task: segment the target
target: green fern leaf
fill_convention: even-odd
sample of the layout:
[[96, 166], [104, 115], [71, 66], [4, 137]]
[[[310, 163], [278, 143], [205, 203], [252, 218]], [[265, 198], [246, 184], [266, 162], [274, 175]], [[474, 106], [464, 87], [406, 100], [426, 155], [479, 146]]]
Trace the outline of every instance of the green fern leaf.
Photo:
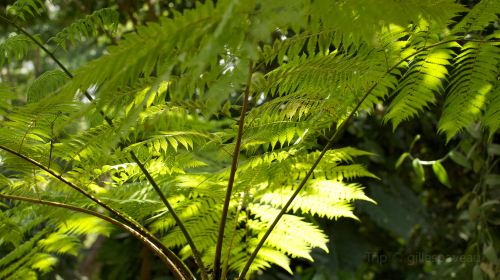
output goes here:
[[474, 31], [478, 31], [482, 30], [490, 24], [498, 21], [498, 14], [500, 14], [500, 2], [493, 0], [482, 0], [473, 7], [467, 14], [458, 24], [454, 26], [451, 32], [455, 34], [458, 33], [470, 33]]
[[490, 138], [497, 132], [500, 127], [500, 87], [498, 81], [494, 87], [487, 96], [487, 104], [483, 119], [484, 126], [488, 128]]
[[468, 42], [462, 47], [462, 51], [456, 58], [454, 63], [455, 67], [452, 73], [450, 84], [447, 90], [448, 94], [444, 105], [443, 112], [438, 124], [439, 132], [446, 133], [448, 141], [465, 127], [478, 120], [485, 105], [487, 95], [494, 90], [494, 86], [499, 73], [498, 66], [500, 62], [500, 50], [497, 46], [490, 44], [480, 44], [472, 42]]
[[65, 73], [60, 70], [54, 70], [45, 72], [36, 79], [31, 85], [28, 89], [27, 100], [29, 103], [38, 101], [51, 94], [63, 85], [69, 79]]
[[423, 109], [436, 102], [435, 94], [440, 94], [443, 90], [443, 82], [446, 80], [448, 73], [446, 66], [450, 64], [449, 60], [453, 57], [454, 52], [450, 49], [455, 44], [450, 44], [437, 47], [416, 56], [405, 73], [396, 90], [396, 96], [389, 106], [384, 121], [391, 121], [394, 129], [403, 121], [407, 120], [419, 114]]
[[42, 11], [45, 10], [45, 4], [43, 0], [17, 0], [16, 2], [6, 8], [7, 13], [24, 21], [26, 21], [30, 16], [32, 17], [36, 15], [41, 15]]
[[33, 46], [34, 43], [24, 34], [10, 34], [5, 41], [0, 43], [0, 67], [2, 67], [6, 62], [9, 63], [15, 59], [21, 62], [25, 56], [26, 56]]
[[[327, 252], [328, 252], [328, 248], [326, 246], [327, 238], [318, 227], [306, 222], [302, 218], [291, 215], [285, 215], [282, 220], [277, 226], [275, 232], [274, 230], [266, 243], [267, 245], [275, 248], [286, 254], [288, 254], [293, 257], [302, 257], [312, 261], [312, 257], [310, 255], [312, 248], [320, 248]], [[263, 205], [249, 204], [249, 210], [259, 218], [263, 222], [270, 225], [280, 210]], [[249, 224], [249, 228], [251, 229], [255, 226], [256, 229], [261, 227], [256, 220], [256, 225]], [[303, 232], [308, 232], [308, 235], [304, 235]], [[293, 242], [294, 246], [290, 246]]]
[[86, 38], [96, 36], [101, 30], [106, 31], [115, 32], [118, 24], [118, 12], [112, 8], [104, 8], [93, 12], [91, 15], [88, 15], [84, 18], [76, 21], [56, 34], [56, 35], [48, 40], [48, 42], [54, 41], [57, 45], [63, 47], [66, 51], [66, 42], [69, 41], [71, 45], [75, 45], [75, 41], [81, 41]]

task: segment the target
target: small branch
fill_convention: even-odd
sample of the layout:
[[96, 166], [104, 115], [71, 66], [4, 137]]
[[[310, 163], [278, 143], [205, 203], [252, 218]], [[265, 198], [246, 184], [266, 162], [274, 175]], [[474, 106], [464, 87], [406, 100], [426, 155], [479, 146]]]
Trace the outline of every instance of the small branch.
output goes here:
[[1, 20], [10, 25], [11, 25], [17, 29], [17, 30], [25, 35], [43, 50], [46, 54], [50, 56], [53, 61], [60, 67], [65, 74], [71, 78], [73, 78], [73, 76], [65, 66], [56, 58], [52, 52], [51, 52], [41, 43], [29, 33], [12, 21], [0, 15], [0, 20]]
[[164, 246], [161, 242], [138, 223], [131, 218], [126, 216], [117, 210], [111, 207], [83, 189], [69, 181], [53, 170], [48, 168], [35, 160], [0, 144], [0, 149], [4, 150], [32, 164], [45, 171], [60, 181], [86, 197], [116, 216], [125, 224], [123, 225], [133, 228], [142, 234], [146, 238], [162, 249], [166, 255], [171, 260], [168, 260], [176, 265], [175, 270], [170, 270], [183, 279], [194, 279], [194, 278], [183, 262], [170, 250]]
[[245, 191], [242, 198], [239, 206], [235, 214], [235, 222], [233, 228], [233, 233], [230, 240], [227, 251], [226, 256], [222, 269], [222, 274], [220, 279], [227, 279], [227, 275], [229, 268], [229, 261], [232, 247], [236, 236], [238, 223], [238, 218], [242, 209], [244, 204], [245, 204], [247, 195], [247, 191]]
[[[195, 260], [200, 269], [201, 273], [202, 279], [208, 279], [208, 275], [205, 267], [202, 260], [201, 255], [195, 246], [193, 241], [182, 222], [175, 213], [172, 207], [168, 202], [158, 186], [150, 174], [144, 166], [139, 160], [133, 151], [129, 151], [131, 156], [141, 169], [144, 174], [159, 196], [162, 201], [170, 212], [174, 218], [177, 224], [180, 228], [188, 243], [191, 248]], [[43, 44], [38, 41], [30, 34], [21, 27], [17, 25], [13, 22], [2, 16], [0, 16], [0, 19], [9, 24], [13, 26], [22, 33], [28, 37], [46, 53], [61, 69], [70, 79], [74, 77], [70, 71], [56, 58], [54, 54], [47, 49]], [[99, 112], [106, 122], [111, 126], [113, 126], [112, 119], [106, 116], [104, 112], [101, 109]], [[91, 103], [94, 99], [86, 89], [84, 93], [85, 96]]]
[[259, 242], [257, 246], [252, 253], [249, 259], [245, 265], [238, 279], [244, 279], [245, 276], [249, 269], [251, 264], [257, 255], [259, 251], [284, 214], [287, 212], [289, 207], [302, 189], [323, 157], [333, 144], [338, 135], [345, 129], [346, 125], [352, 118], [363, 102], [368, 96], [376, 87], [377, 83], [376, 83], [370, 87], [367, 92], [358, 103], [357, 105], [351, 112], [347, 118], [335, 132], [331, 137], [325, 146], [316, 160], [310, 168], [300, 183], [295, 191], [281, 210], [272, 223]]
[[200, 269], [202, 279], [208, 279], [208, 274], [206, 270], [199, 251], [197, 249], [192, 238], [191, 237], [186, 228], [180, 219], [176, 214], [174, 210], [158, 186], [155, 181], [145, 167], [136, 156], [132, 151], [131, 155], [133, 159], [138, 165], [144, 174], [159, 196], [163, 203], [167, 208], [170, 213], [176, 222], [187, 241], [192, 250], [194, 258], [196, 262]]
[[0, 193], [0, 198], [28, 202], [30, 203], [46, 205], [59, 208], [64, 208], [69, 210], [86, 214], [93, 216], [110, 223], [126, 231], [132, 235], [144, 244], [148, 248], [154, 253], [171, 269], [175, 269], [175, 266], [165, 254], [162, 249], [157, 246], [134, 229], [126, 225], [121, 222], [110, 217], [102, 214], [95, 211], [71, 205], [63, 203], [44, 200], [21, 196], [7, 195]]
[[[261, 239], [245, 265], [238, 279], [244, 279], [245, 276], [255, 258], [267, 239], [282, 217], [288, 210], [289, 207], [302, 189], [323, 157], [333, 144], [338, 136], [347, 126], [347, 125], [353, 117], [367, 97], [371, 94], [378, 84], [376, 81], [372, 86], [368, 88], [366, 92], [358, 102], [353, 110], [349, 114], [346, 120], [342, 123], [331, 137], [316, 160], [310, 168], [300, 183], [295, 191], [283, 207]], [[423, 48], [405, 57], [388, 69], [380, 79], [382, 79], [389, 74], [401, 64], [405, 61], [418, 54], [434, 47], [452, 42], [460, 41], [460, 38], [455, 40], [449, 40], [436, 43]], [[483, 42], [488, 42], [490, 41], [470, 40], [466, 41]]]
[[238, 160], [241, 147], [241, 141], [242, 137], [245, 118], [248, 105], [248, 101], [250, 93], [251, 81], [253, 69], [252, 66], [252, 62], [249, 62], [249, 68], [247, 82], [246, 88], [245, 88], [243, 104], [241, 110], [235, 147], [233, 155], [231, 168], [223, 207], [221, 220], [220, 222], [214, 262], [214, 275], [213, 279], [217, 280], [220, 278], [221, 270], [221, 262], [222, 248], [224, 236], [225, 226], [227, 218], [234, 182], [235, 176], [237, 169]]

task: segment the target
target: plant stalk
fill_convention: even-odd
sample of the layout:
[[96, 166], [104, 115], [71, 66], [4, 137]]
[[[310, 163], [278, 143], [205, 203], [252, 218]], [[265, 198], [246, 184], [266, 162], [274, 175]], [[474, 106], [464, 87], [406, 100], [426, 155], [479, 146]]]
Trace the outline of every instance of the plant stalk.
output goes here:
[[132, 151], [130, 154], [135, 162], [136, 162], [147, 178], [150, 183], [156, 191], [160, 197], [160, 198], [169, 211], [176, 222], [187, 241], [192, 250], [194, 258], [197, 264], [200, 268], [201, 274], [202, 279], [208, 279], [208, 275], [202, 260], [200, 252], [197, 249], [193, 240], [182, 222], [179, 217], [175, 214], [174, 210], [171, 205], [161, 191], [159, 187], [144, 166]]
[[[154, 253], [172, 270], [177, 270], [175, 264], [167, 257], [163, 251], [163, 249], [159, 247], [133, 228], [119, 221], [95, 211], [63, 203], [44, 200], [21, 196], [8, 195], [0, 193], [0, 198], [5, 199], [15, 200], [38, 204], [46, 205], [59, 208], [64, 208], [73, 211], [83, 213], [94, 216], [110, 223], [126, 231], [138, 239], [148, 248]], [[178, 275], [182, 272], [177, 271]]]
[[[201, 276], [203, 280], [208, 280], [208, 274], [202, 260], [200, 252], [197, 249], [192, 238], [191, 237], [180, 219], [176, 214], [164, 195], [151, 175], [137, 157], [133, 151], [130, 151], [131, 157], [140, 168], [153, 188], [169, 211], [180, 228], [187, 241], [192, 250], [195, 261], [199, 267], [201, 272]], [[60, 68], [71, 80], [74, 77], [71, 72], [67, 69], [57, 57], [35, 38], [21, 27], [3, 16], [0, 16], [1, 20], [13, 26], [18, 30], [29, 38], [47, 54]], [[111, 126], [113, 126], [112, 119], [106, 116], [104, 112], [101, 109], [100, 113], [107, 123]], [[84, 93], [85, 97], [91, 102], [95, 99], [85, 89]]]
[[241, 148], [241, 141], [243, 133], [244, 124], [248, 103], [250, 92], [252, 75], [253, 71], [252, 62], [249, 62], [249, 68], [247, 82], [244, 94], [243, 103], [240, 115], [236, 140], [232, 161], [230, 173], [223, 207], [222, 212], [221, 220], [219, 226], [218, 237], [216, 245], [216, 249], [214, 263], [214, 268], [213, 279], [216, 280], [220, 278], [221, 274], [221, 260], [223, 243], [225, 227], [227, 219], [232, 192], [233, 187], [238, 163], [239, 155]]
[[[124, 223], [140, 232], [144, 237], [155, 243], [156, 246], [160, 246], [168, 258], [172, 259], [170, 261], [176, 265], [176, 270], [171, 272], [178, 274], [176, 276], [180, 279], [194, 279], [194, 277], [184, 263], [170, 250], [164, 246], [161, 242], [138, 223], [131, 218], [126, 216], [117, 210], [111, 207], [83, 189], [74, 184], [66, 179], [61, 175], [43, 165], [35, 160], [24, 155], [0, 144], [0, 149], [10, 153], [32, 164], [45, 171], [60, 181], [86, 197], [116, 216]], [[180, 274], [176, 272], [180, 270]]]
[[[282, 217], [288, 210], [288, 209], [305, 185], [315, 169], [328, 150], [332, 147], [338, 136], [347, 126], [347, 125], [353, 117], [367, 97], [371, 94], [378, 84], [378, 82], [373, 82], [375, 83], [371, 86], [357, 103], [355, 107], [349, 114], [346, 120], [340, 125], [324, 147], [316, 160], [310, 168], [300, 183], [295, 191], [273, 221], [269, 228], [265, 233], [252, 253], [249, 259], [245, 265], [238, 279], [244, 279], [252, 263], [267, 239]], [[459, 41], [461, 39], [456, 39], [452, 40], [448, 40], [436, 43], [423, 48], [403, 58], [394, 65], [388, 69], [380, 79], [382, 79], [389, 74], [401, 64], [401, 63], [422, 52], [440, 45], [447, 44], [447, 43]], [[479, 41], [477, 40], [466, 40], [469, 41]]]

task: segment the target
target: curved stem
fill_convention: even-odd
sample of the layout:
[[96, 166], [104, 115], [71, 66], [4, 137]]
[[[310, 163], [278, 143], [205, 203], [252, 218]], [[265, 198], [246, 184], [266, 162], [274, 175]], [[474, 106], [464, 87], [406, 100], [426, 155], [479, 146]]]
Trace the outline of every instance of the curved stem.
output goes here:
[[116, 216], [124, 223], [128, 226], [135, 229], [148, 239], [155, 243], [155, 245], [162, 248], [167, 257], [171, 259], [170, 261], [175, 264], [174, 270], [170, 270], [174, 273], [181, 279], [194, 279], [194, 277], [186, 266], [172, 251], [167, 248], [156, 238], [139, 224], [131, 218], [126, 216], [122, 213], [103, 202], [91, 194], [66, 179], [61, 175], [33, 159], [0, 144], [0, 149], [10, 153], [32, 164], [45, 171], [60, 181], [86, 197]]
[[[283, 207], [261, 239], [248, 260], [240, 274], [239, 279], [244, 279], [245, 276], [255, 258], [267, 239], [282, 217], [288, 210], [289, 207], [302, 189], [323, 157], [333, 144], [338, 136], [342, 132], [366, 99], [373, 91], [379, 83], [375, 81], [372, 86], [368, 88], [366, 92], [358, 102], [353, 110], [349, 114], [345, 121], [344, 120], [331, 137], [316, 160], [310, 168], [294, 192]], [[380, 79], [382, 79], [389, 74], [403, 62], [420, 53], [437, 46], [453, 42], [459, 41], [464, 39], [455, 39], [453, 40], [448, 40], [436, 43], [425, 47], [403, 58], [385, 72]], [[480, 41], [482, 40], [466, 40], [464, 41], [485, 42], [498, 42], [498, 40]]]
[[323, 157], [333, 144], [340, 132], [344, 130], [347, 124], [352, 118], [363, 102], [375, 88], [377, 84], [371, 86], [365, 94], [357, 104], [357, 105], [351, 112], [347, 118], [340, 126], [331, 137], [323, 149], [318, 157], [308, 171], [305, 176], [300, 183], [295, 191], [292, 195], [288, 200], [271, 224], [268, 229], [260, 240], [256, 248], [255, 248], [240, 274], [239, 279], [244, 279], [245, 276], [249, 269], [251, 264], [254, 260], [263, 245], [282, 217], [288, 210], [288, 209], [304, 186]]
[[[200, 254], [195, 245], [192, 239], [181, 220], [179, 218], [174, 211], [173, 208], [166, 199], [164, 195], [154, 180], [151, 175], [137, 157], [133, 151], [130, 151], [130, 155], [139, 167], [155, 190], [164, 204], [170, 212], [188, 242], [188, 244], [191, 248], [195, 261], [200, 268], [202, 279], [208, 279], [208, 275]], [[70, 79], [74, 77], [70, 71], [64, 66], [60, 60], [41, 43], [35, 38], [21, 27], [16, 24], [12, 21], [0, 15], [0, 20], [1, 20], [13, 26], [18, 30], [29, 38], [47, 54], [60, 68]], [[102, 110], [99, 112], [106, 122], [111, 126], [113, 126], [112, 119], [106, 116]], [[87, 99], [92, 102], [94, 99], [86, 89], [83, 93]]]
[[192, 250], [194, 258], [196, 262], [200, 268], [201, 274], [202, 279], [208, 279], [208, 275], [202, 260], [200, 252], [197, 249], [192, 238], [191, 237], [186, 228], [178, 216], [176, 215], [174, 210], [161, 191], [159, 187], [144, 166], [132, 151], [130, 154], [135, 162], [136, 162], [160, 197], [160, 198], [176, 222], [187, 241]]
[[31, 203], [51, 206], [59, 208], [64, 208], [69, 210], [86, 214], [93, 216], [110, 223], [126, 231], [135, 237], [154, 253], [171, 269], [175, 269], [175, 266], [165, 254], [162, 249], [152, 242], [146, 238], [140, 233], [133, 228], [121, 222], [110, 217], [89, 209], [79, 207], [63, 203], [44, 200], [21, 196], [10, 195], [2, 194], [0, 192], [0, 198], [14, 200], [22, 201]]
[[0, 19], [9, 25], [10, 25], [14, 27], [20, 32], [25, 35], [31, 40], [39, 47], [48, 55], [51, 57], [51, 58], [61, 69], [68, 77], [73, 78], [73, 76], [65, 66], [57, 59], [53, 53], [48, 50], [45, 46], [29, 33], [26, 31], [21, 27], [14, 22], [0, 15]]
[[238, 160], [241, 147], [241, 141], [242, 137], [245, 118], [248, 105], [248, 101], [250, 93], [251, 81], [253, 68], [252, 67], [252, 62], [250, 62], [249, 66], [247, 82], [244, 94], [243, 104], [241, 109], [235, 146], [232, 159], [232, 163], [223, 207], [221, 220], [219, 226], [218, 236], [216, 245], [216, 249], [214, 263], [214, 268], [213, 279], [216, 280], [220, 278], [221, 270], [221, 260], [224, 235], [225, 227], [227, 219], [234, 181], [237, 169]]

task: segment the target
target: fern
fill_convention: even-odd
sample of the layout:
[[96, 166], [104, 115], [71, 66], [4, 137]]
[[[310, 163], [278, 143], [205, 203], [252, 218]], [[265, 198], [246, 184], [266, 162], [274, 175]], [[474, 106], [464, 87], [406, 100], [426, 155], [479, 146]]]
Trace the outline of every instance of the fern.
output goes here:
[[500, 53], [498, 47], [490, 44], [477, 44], [470, 41], [462, 47], [461, 52], [455, 59], [455, 67], [449, 87], [449, 94], [444, 104], [443, 113], [438, 125], [440, 131], [446, 133], [448, 140], [464, 128], [469, 125], [474, 121], [478, 120], [485, 105], [487, 95], [493, 95], [494, 86], [499, 74], [498, 68], [500, 61]]
[[44, 1], [40, 0], [17, 0], [14, 4], [10, 5], [6, 8], [7, 13], [26, 22], [29, 17], [33, 17], [41, 14], [45, 7]]
[[500, 127], [500, 109], [499, 111], [500, 105], [500, 94], [499, 92], [500, 88], [498, 82], [492, 87], [494, 87], [492, 91], [491, 90], [488, 96], [488, 101], [489, 101], [487, 105], [483, 120], [484, 124], [489, 130], [489, 134], [490, 138], [497, 132]]
[[28, 89], [27, 96], [27, 100], [29, 103], [38, 101], [44, 98], [46, 94], [51, 94], [61, 86], [65, 84], [68, 79], [65, 73], [59, 70], [49, 71], [45, 72], [39, 77], [34, 81]]
[[80, 41], [83, 39], [98, 35], [99, 29], [106, 31], [115, 32], [118, 24], [118, 14], [113, 8], [104, 8], [94, 12], [82, 19], [76, 21], [69, 26], [60, 31], [53, 37], [48, 40], [48, 42], [54, 41], [57, 45], [66, 49], [66, 42], [69, 41], [71, 45], [75, 45], [75, 41]]
[[[374, 202], [365, 192], [359, 180], [379, 179], [358, 160], [374, 154], [352, 147], [331, 147], [357, 113], [388, 106], [384, 120], [396, 127], [403, 122], [445, 102], [438, 127], [449, 139], [469, 125], [480, 120], [493, 138], [499, 127], [498, 68], [499, 60], [497, 34], [485, 36], [483, 29], [496, 20], [497, 3], [483, 0], [470, 11], [451, 0], [371, 1], [235, 1], [223, 0], [200, 3], [137, 28], [106, 49], [105, 54], [81, 66], [72, 74], [47, 48], [41, 49], [63, 69], [45, 71], [26, 88], [0, 86], [1, 195], [17, 195], [34, 204], [50, 200], [63, 209], [1, 200], [0, 247], [15, 249], [0, 260], [0, 278], [27, 279], [48, 273], [57, 263], [60, 255], [77, 255], [82, 247], [81, 241], [89, 234], [110, 235], [114, 230], [104, 220], [119, 226], [154, 251], [176, 276], [192, 279], [184, 261], [205, 277], [205, 270], [245, 277], [276, 264], [291, 274], [291, 258], [312, 260], [311, 251], [316, 248], [327, 251], [327, 238], [311, 217], [358, 219], [354, 212], [354, 201]], [[92, 38], [102, 30], [122, 30], [115, 9], [105, 8], [71, 24], [48, 41], [64, 48], [86, 38]], [[24, 35], [9, 35], [0, 45], [1, 63], [25, 59], [34, 44], [33, 39]], [[23, 19], [40, 14], [43, 2], [38, 1], [18, 1], [9, 8], [10, 15]], [[460, 22], [455, 22], [458, 13], [467, 13]], [[87, 214], [66, 214], [68, 209]], [[204, 264], [200, 266], [196, 250]]]
[[4, 41], [0, 43], [0, 66], [4, 66], [5, 62], [10, 63], [14, 59], [21, 61], [26, 57], [33, 46], [33, 42], [24, 34], [10, 34]]
[[481, 1], [474, 6], [471, 11], [469, 11], [463, 20], [453, 27], [452, 32], [455, 33], [470, 33], [476, 31], [481, 31], [490, 24], [498, 21], [498, 14], [500, 11], [500, 4], [496, 1], [489, 0]]
[[404, 74], [395, 91], [396, 96], [389, 106], [387, 114], [385, 116], [386, 121], [390, 120], [395, 128], [403, 121], [415, 116], [419, 114], [426, 107], [436, 102], [435, 96], [442, 93], [444, 89], [443, 82], [447, 80], [448, 72], [446, 67], [450, 64], [449, 60], [453, 57], [454, 51], [450, 48], [455, 46], [453, 43], [448, 45], [443, 45], [421, 53], [414, 57]]

